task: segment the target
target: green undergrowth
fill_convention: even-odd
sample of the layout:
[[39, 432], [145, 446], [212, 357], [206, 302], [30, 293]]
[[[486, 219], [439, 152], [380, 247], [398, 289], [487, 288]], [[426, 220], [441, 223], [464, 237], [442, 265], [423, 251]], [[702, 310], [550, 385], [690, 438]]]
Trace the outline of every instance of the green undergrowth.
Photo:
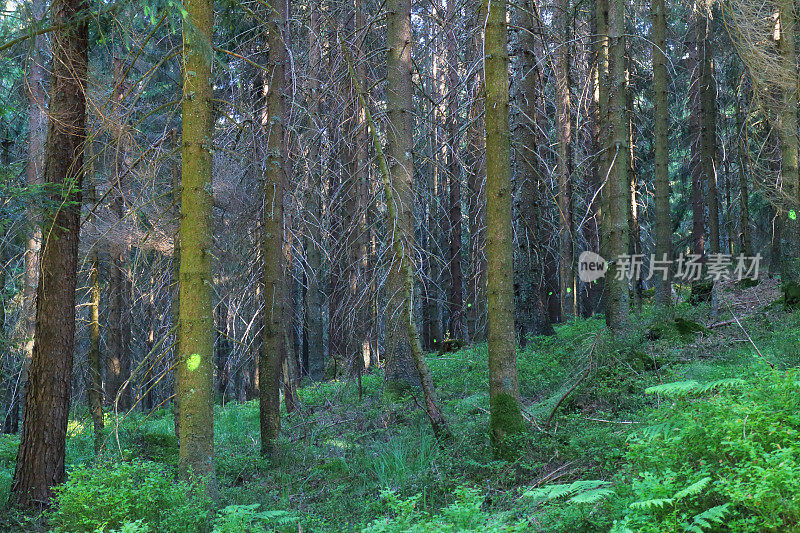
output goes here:
[[[176, 480], [177, 448], [171, 412], [133, 413], [123, 419], [107, 416], [102, 458], [94, 459], [90, 419], [81, 413], [70, 422], [67, 459], [69, 480], [60, 490], [54, 508], [38, 518], [7, 510], [0, 520], [0, 530], [77, 531], [209, 531], [229, 533], [271, 531], [478, 531], [800, 531], [800, 460], [796, 443], [800, 424], [800, 378], [793, 368], [800, 362], [800, 316], [775, 305], [741, 319], [743, 331], [737, 324], [708, 329], [709, 304], [663, 312], [647, 306], [632, 319], [632, 333], [611, 339], [601, 318], [577, 319], [557, 327], [555, 337], [531, 337], [517, 356], [524, 430], [506, 443], [514, 453], [510, 460], [495, 460], [489, 436], [487, 344], [471, 344], [456, 352], [427, 356], [454, 439], [438, 444], [418, 407], [423, 401], [417, 390], [399, 398], [384, 394], [380, 369], [364, 375], [361, 400], [356, 383], [345, 380], [306, 384], [298, 391], [302, 410], [284, 414], [279, 452], [270, 462], [259, 455], [258, 402], [234, 403], [215, 407], [215, 439], [219, 500], [212, 505]], [[8, 497], [19, 438], [0, 435], [0, 498]], [[137, 506], [146, 487], [148, 501], [159, 502], [157, 512]]]

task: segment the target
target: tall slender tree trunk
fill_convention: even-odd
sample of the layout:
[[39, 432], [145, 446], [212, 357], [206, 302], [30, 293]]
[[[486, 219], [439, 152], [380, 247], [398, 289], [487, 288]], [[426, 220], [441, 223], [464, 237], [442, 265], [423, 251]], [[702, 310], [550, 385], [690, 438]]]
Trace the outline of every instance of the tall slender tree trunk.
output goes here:
[[[668, 84], [666, 62], [666, 9], [665, 0], [652, 0], [651, 7], [652, 25], [651, 29], [653, 74], [654, 154], [654, 174], [655, 194], [654, 198], [655, 216], [655, 255], [657, 260], [672, 260], [672, 223], [670, 213], [669, 151], [669, 114], [667, 94]], [[669, 273], [665, 278], [658, 274], [655, 278], [655, 300], [658, 305], [672, 306], [672, 291]]]
[[571, 65], [571, 32], [572, 16], [570, 0], [559, 0], [556, 10], [555, 17], [559, 39], [555, 62], [556, 96], [556, 118], [558, 130], [558, 155], [557, 159], [558, 187], [559, 274], [559, 280], [562, 320], [574, 316], [577, 308], [577, 296], [574, 267], [573, 187], [571, 109], [570, 89], [571, 83], [570, 71]]
[[413, 154], [412, 58], [411, 0], [387, 0], [386, 5], [387, 29], [387, 111], [389, 124], [387, 130], [387, 148], [393, 193], [391, 208], [396, 211], [396, 220], [388, 233], [399, 236], [400, 250], [394, 248], [386, 284], [388, 303], [386, 318], [385, 384], [388, 392], [400, 392], [418, 381], [414, 373], [411, 339], [405, 321], [410, 319], [404, 310], [413, 308], [413, 290], [406, 290], [407, 270], [412, 268], [410, 263], [404, 263], [403, 256], [409, 261], [413, 243], [412, 209], [413, 205]]
[[[474, 342], [486, 339], [486, 270], [485, 243], [486, 239], [485, 206], [485, 133], [483, 111], [483, 71], [479, 67], [475, 72], [470, 86], [471, 100], [468, 117], [470, 126], [468, 131], [469, 139], [466, 169], [468, 173], [467, 184], [469, 194], [467, 200], [469, 235], [469, 263], [470, 267], [467, 294], [467, 327], [469, 339]], [[473, 33], [471, 51], [474, 57], [481, 60], [483, 52], [483, 19], [478, 11], [476, 15], [476, 24], [481, 28]]]
[[520, 196], [517, 212], [520, 220], [517, 237], [519, 244], [519, 256], [515, 284], [519, 302], [516, 322], [520, 335], [520, 344], [524, 343], [526, 334], [541, 335], [552, 335], [554, 331], [544, 303], [544, 279], [542, 267], [545, 251], [541, 245], [543, 231], [541, 221], [544, 216], [543, 200], [540, 195], [544, 179], [538, 152], [541, 141], [539, 132], [541, 113], [538, 106], [541, 96], [541, 76], [536, 53], [536, 39], [541, 33], [535, 2], [528, 0], [516, 8], [516, 22], [525, 29], [519, 34], [519, 65], [516, 73], [518, 90], [517, 95], [519, 114], [514, 129]]
[[[324, 168], [313, 167], [309, 177], [309, 185], [306, 205], [311, 221], [305, 243], [308, 278], [305, 302], [306, 312], [307, 349], [308, 353], [307, 370], [309, 377], [313, 380], [318, 381], [324, 379], [325, 361], [324, 334], [324, 325], [322, 313], [324, 302], [324, 281], [322, 275], [322, 235], [323, 215], [322, 204]], [[322, 5], [314, 5], [311, 12], [311, 24], [308, 34], [309, 59], [308, 98], [309, 121], [313, 129], [322, 131], [320, 105], [321, 51], [322, 51], [320, 13]], [[320, 165], [328, 165], [325, 161], [320, 159], [319, 143], [312, 140], [309, 144], [309, 160], [313, 162], [321, 161]]]
[[752, 253], [751, 235], [750, 228], [749, 195], [748, 181], [749, 169], [749, 154], [747, 150], [745, 114], [744, 107], [741, 102], [745, 97], [742, 88], [736, 98], [737, 142], [738, 168], [739, 202], [739, 237], [740, 253], [750, 257]]
[[[634, 117], [632, 92], [630, 90], [630, 57], [626, 54], [626, 120], [628, 124], [628, 156], [630, 187], [630, 193], [628, 205], [629, 240], [629, 256], [634, 257], [641, 257], [642, 253], [641, 228], [639, 217], [639, 189], [635, 163], [635, 145], [633, 133], [634, 129], [633, 116]], [[643, 286], [641, 275], [637, 275], [631, 280], [632, 284], [634, 307], [637, 312], [641, 311]]]
[[225, 298], [221, 298], [216, 308], [216, 377], [217, 395], [224, 404], [231, 395], [230, 384], [230, 360], [232, 352], [228, 329], [228, 306]]
[[484, 23], [484, 63], [485, 85], [487, 235], [486, 249], [488, 266], [489, 345], [488, 350], [491, 439], [496, 456], [506, 455], [505, 445], [506, 437], [523, 430], [517, 378], [514, 313], [512, 238], [512, 204], [509, 111], [508, 34], [506, 1], [484, 0], [482, 12]]
[[781, 155], [781, 174], [783, 190], [786, 198], [788, 216], [784, 220], [783, 236], [786, 244], [783, 249], [784, 257], [781, 273], [783, 281], [797, 281], [800, 277], [800, 223], [797, 216], [800, 198], [800, 183], [798, 183], [798, 88], [798, 74], [796, 44], [796, 14], [794, 0], [778, 0], [779, 28], [778, 51], [785, 70], [793, 74], [792, 83], [782, 90], [781, 109], [776, 122], [780, 139]]
[[[387, 222], [395, 266], [403, 275], [401, 282], [402, 298], [401, 324], [405, 329], [405, 333], [410, 345], [411, 356], [424, 397], [425, 409], [435, 435], [440, 438], [449, 438], [451, 434], [441, 409], [430, 371], [423, 352], [420, 334], [414, 314], [414, 289], [415, 283], [413, 266], [407, 250], [413, 249], [413, 233], [402, 231], [398, 207], [401, 203], [395, 194], [400, 189], [393, 180], [394, 176], [390, 169], [382, 147], [378, 131], [367, 104], [367, 97], [356, 76], [346, 45], [342, 42], [342, 47], [348, 67], [351, 80], [355, 86], [359, 101], [364, 111], [364, 117], [370, 132], [381, 176], [386, 206]], [[394, 33], [390, 27], [389, 35]], [[410, 8], [410, 3], [405, 6]]]
[[709, 217], [709, 249], [712, 254], [718, 254], [720, 250], [720, 231], [719, 200], [717, 180], [716, 97], [716, 86], [713, 73], [713, 50], [711, 42], [711, 22], [709, 16], [702, 14], [698, 30], [700, 98], [701, 142], [701, 162], [702, 174], [706, 189]]
[[80, 18], [88, 5], [82, 0], [52, 0], [51, 11], [56, 28], [52, 34], [54, 55], [49, 112], [50, 119], [45, 150], [44, 182], [54, 185], [51, 201], [60, 208], [46, 214], [43, 223], [43, 244], [40, 266], [33, 351], [26, 393], [22, 434], [11, 491], [11, 501], [26, 508], [47, 504], [53, 495], [52, 488], [64, 479], [66, 434], [71, 396], [75, 323], [75, 291], [77, 280], [78, 247], [83, 166], [83, 147], [86, 137], [85, 125], [88, 52], [88, 23]]
[[287, 58], [284, 32], [288, 9], [287, 0], [270, 0], [268, 34], [269, 58], [265, 75], [270, 77], [265, 80], [266, 94], [266, 113], [261, 124], [267, 139], [267, 147], [264, 186], [264, 219], [262, 227], [264, 306], [264, 320], [259, 370], [261, 442], [261, 454], [267, 457], [275, 457], [280, 429], [280, 390], [282, 354], [284, 343], [283, 304], [283, 239], [285, 164], [283, 158], [285, 65]]
[[179, 430], [180, 436], [179, 469], [183, 477], [199, 480], [210, 495], [215, 493], [213, 404], [214, 386], [214, 322], [212, 300], [212, 262], [211, 249], [213, 242], [212, 152], [213, 126], [212, 103], [212, 50], [214, 22], [213, 3], [209, 0], [188, 0], [184, 3], [187, 13], [183, 31], [184, 55], [184, 78], [182, 112], [183, 135], [181, 156], [182, 172], [180, 239], [181, 244], [179, 302]]
[[[584, 233], [587, 243], [587, 250], [602, 254], [601, 232], [602, 192], [606, 176], [605, 158], [607, 154], [603, 140], [606, 134], [608, 94], [606, 84], [600, 82], [607, 77], [607, 29], [605, 17], [605, 4], [600, 0], [596, 0], [590, 17], [591, 51], [592, 64], [590, 72], [591, 77], [592, 97], [590, 109], [590, 123], [591, 133], [590, 152], [594, 159], [588, 178], [589, 191], [589, 217], [584, 227]], [[590, 283], [586, 289], [586, 296], [582, 309], [584, 316], [590, 316], [602, 310], [603, 296], [606, 278], [600, 278]]]
[[[23, 282], [22, 336], [24, 357], [21, 374], [14, 392], [10, 409], [10, 428], [13, 433], [18, 432], [20, 405], [27, 383], [27, 377], [33, 354], [36, 310], [36, 296], [38, 283], [40, 250], [42, 238], [41, 218], [35, 206], [28, 206], [26, 215], [29, 225], [25, 250], [25, 266]], [[28, 140], [28, 156], [26, 168], [27, 186], [34, 187], [43, 183], [44, 149], [43, 145], [46, 107], [44, 52], [47, 45], [45, 34], [34, 36], [33, 48], [26, 81], [28, 96], [29, 127]], [[46, 0], [32, 0], [31, 4], [32, 16], [38, 23], [44, 19]]]
[[447, 142], [449, 194], [449, 254], [448, 261], [450, 269], [449, 311], [450, 315], [450, 337], [457, 339], [464, 339], [466, 332], [464, 327], [463, 298], [462, 241], [462, 210], [458, 128], [459, 59], [457, 49], [457, 41], [455, 23], [456, 3], [448, 0], [446, 16], [448, 23], [446, 29], [447, 95]]
[[[179, 226], [173, 237], [173, 254], [171, 266], [172, 296], [170, 314], [170, 324], [173, 332], [172, 344], [173, 397], [172, 401], [174, 428], [176, 439], [180, 434], [180, 367], [181, 363], [180, 348], [180, 271], [181, 193], [181, 165], [179, 161], [172, 160], [172, 199], [174, 206], [174, 217], [179, 221]], [[172, 130], [170, 134], [172, 147], [182, 155], [179, 142], [179, 136], [176, 130]]]
[[[93, 245], [89, 255], [89, 281], [90, 285], [89, 306], [89, 351], [87, 356], [88, 366], [87, 394], [88, 406], [92, 417], [94, 436], [94, 451], [97, 456], [102, 446], [102, 435], [104, 427], [102, 377], [102, 357], [100, 343], [100, 290], [98, 249]], [[92, 144], [90, 140], [86, 146], [86, 152], [90, 182], [87, 193], [87, 203], [92, 210], [95, 206], [96, 199], [95, 177]]]
[[628, 252], [629, 243], [628, 206], [630, 188], [629, 165], [629, 124], [626, 114], [627, 87], [626, 83], [625, 40], [625, 2], [621, 0], [608, 0], [608, 75], [609, 97], [608, 101], [610, 138], [607, 150], [608, 172], [609, 177], [604, 188], [603, 230], [606, 258], [611, 261], [606, 278], [607, 297], [606, 306], [606, 322], [611, 331], [618, 332], [626, 329], [628, 323], [629, 307], [629, 279], [623, 275], [618, 275], [619, 263], [616, 259]]

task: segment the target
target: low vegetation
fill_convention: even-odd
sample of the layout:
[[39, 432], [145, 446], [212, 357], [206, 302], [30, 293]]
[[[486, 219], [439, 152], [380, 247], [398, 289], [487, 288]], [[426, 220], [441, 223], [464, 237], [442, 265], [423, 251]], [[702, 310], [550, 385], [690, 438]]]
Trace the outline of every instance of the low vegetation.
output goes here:
[[[68, 432], [68, 481], [59, 488], [53, 509], [36, 516], [6, 510], [1, 529], [67, 532], [177, 532], [207, 529], [214, 532], [308, 531], [404, 532], [409, 531], [610, 531], [614, 532], [737, 531], [794, 531], [800, 522], [800, 459], [797, 438], [800, 427], [800, 354], [797, 350], [800, 318], [778, 302], [742, 317], [740, 323], [685, 331], [680, 321], [703, 323], [709, 308], [680, 306], [666, 316], [645, 307], [639, 320], [649, 326], [609, 344], [601, 319], [575, 320], [557, 328], [557, 336], [533, 338], [518, 355], [521, 393], [524, 399], [526, 431], [513, 442], [517, 460], [493, 461], [487, 426], [488, 408], [486, 346], [479, 344], [427, 358], [455, 437], [447, 443], [437, 443], [418, 405], [418, 394], [391, 400], [382, 394], [382, 376], [378, 370], [364, 376], [361, 400], [355, 382], [338, 380], [299, 388], [301, 411], [285, 415], [278, 455], [271, 463], [260, 456], [257, 401], [216, 406], [216, 468], [220, 500], [213, 505], [189, 484], [176, 481], [177, 451], [172, 412], [132, 413], [118, 421], [109, 416], [102, 457], [95, 459], [89, 413], [75, 413]], [[0, 442], [0, 499], [8, 495], [18, 438], [5, 435]]]

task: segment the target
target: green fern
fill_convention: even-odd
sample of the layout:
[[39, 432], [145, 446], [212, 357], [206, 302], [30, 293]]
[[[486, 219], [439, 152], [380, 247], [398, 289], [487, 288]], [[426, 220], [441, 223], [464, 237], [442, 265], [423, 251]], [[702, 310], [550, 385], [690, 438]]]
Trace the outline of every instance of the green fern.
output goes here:
[[567, 501], [571, 503], [582, 504], [588, 504], [595, 503], [615, 493], [609, 486], [609, 482], [597, 480], [580, 480], [569, 484], [556, 484], [548, 485], [527, 491], [523, 496], [529, 498], [536, 500], [555, 500], [569, 497]]
[[678, 398], [688, 396], [692, 394], [704, 394], [710, 392], [729, 388], [742, 385], [744, 381], [738, 378], [726, 378], [705, 383], [701, 383], [695, 380], [684, 381], [662, 384], [645, 389], [645, 394], [659, 394], [665, 396]]
[[661, 384], [656, 386], [648, 387], [645, 391], [646, 394], [659, 394], [670, 397], [681, 397], [686, 395], [697, 389], [700, 384], [694, 380], [688, 380], [690, 381], [685, 381]]
[[712, 479], [709, 477], [704, 477], [698, 481], [679, 491], [672, 497], [676, 500], [680, 500], [686, 497], [695, 495], [700, 493], [708, 484]]
[[667, 505], [671, 505], [676, 501], [672, 498], [657, 498], [653, 499], [634, 502], [629, 505], [630, 508], [637, 509], [648, 510], [654, 508], [662, 508]]
[[630, 508], [647, 510], [655, 507], [662, 508], [667, 505], [673, 505], [677, 502], [685, 498], [699, 494], [711, 481], [711, 477], [705, 477], [678, 491], [670, 498], [658, 498], [634, 502], [629, 505]]
[[713, 528], [715, 523], [717, 524], [721, 524], [730, 507], [730, 503], [725, 504], [713, 507], [695, 516], [692, 523], [686, 526], [686, 531], [694, 533], [703, 533], [705, 530]]

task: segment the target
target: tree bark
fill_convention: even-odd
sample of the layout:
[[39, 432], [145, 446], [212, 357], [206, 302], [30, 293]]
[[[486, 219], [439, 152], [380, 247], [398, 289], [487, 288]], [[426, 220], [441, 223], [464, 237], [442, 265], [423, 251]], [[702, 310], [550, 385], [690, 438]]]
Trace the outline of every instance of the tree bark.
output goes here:
[[487, 271], [489, 322], [489, 342], [488, 351], [491, 439], [496, 456], [506, 456], [505, 437], [523, 431], [517, 379], [514, 310], [512, 242], [512, 205], [509, 116], [508, 31], [506, 1], [484, 0], [482, 14], [485, 29], [484, 64], [485, 86], [487, 237], [486, 249], [488, 266]]
[[264, 219], [262, 227], [264, 306], [264, 321], [259, 369], [261, 444], [261, 454], [272, 459], [277, 453], [277, 441], [280, 431], [280, 391], [282, 355], [284, 348], [283, 299], [283, 259], [284, 211], [283, 200], [286, 171], [283, 158], [285, 66], [287, 60], [285, 27], [288, 8], [286, 0], [271, 0], [267, 33], [269, 52], [265, 83], [266, 91], [266, 112], [262, 121], [262, 127], [267, 139], [267, 147], [264, 182]]
[[41, 255], [33, 351], [26, 394], [22, 434], [11, 492], [11, 501], [23, 507], [46, 505], [53, 495], [52, 488], [64, 479], [66, 432], [70, 406], [75, 324], [75, 292], [76, 288], [83, 160], [82, 152], [85, 139], [86, 96], [84, 90], [87, 80], [88, 48], [88, 23], [84, 20], [75, 21], [88, 6], [83, 0], [52, 0], [51, 11], [54, 22], [59, 25], [52, 33], [54, 55], [49, 112], [50, 119], [45, 150], [44, 182], [54, 186], [50, 201], [61, 207], [44, 215], [44, 241]]
[[447, 89], [447, 152], [448, 160], [447, 167], [449, 187], [449, 253], [448, 262], [450, 270], [449, 310], [450, 316], [450, 337], [454, 339], [464, 339], [466, 333], [463, 316], [463, 286], [462, 255], [462, 212], [460, 167], [459, 161], [458, 114], [459, 60], [458, 56], [455, 23], [455, 2], [448, 0], [446, 16], [446, 37]]
[[[485, 133], [483, 111], [483, 72], [480, 68], [475, 71], [470, 90], [472, 103], [469, 112], [469, 146], [466, 158], [467, 182], [469, 193], [467, 201], [469, 226], [469, 262], [470, 268], [467, 295], [467, 327], [469, 339], [473, 341], [481, 341], [486, 339], [486, 267], [485, 244], [486, 240], [485, 185]], [[477, 12], [476, 21], [479, 28], [474, 34], [471, 49], [476, 58], [482, 58], [483, 50], [483, 18]]]
[[406, 286], [408, 272], [412, 267], [408, 258], [413, 246], [412, 208], [413, 204], [413, 148], [412, 65], [411, 54], [412, 40], [410, 0], [387, 0], [386, 5], [387, 29], [387, 85], [386, 92], [388, 121], [387, 136], [387, 153], [393, 191], [390, 208], [397, 212], [389, 233], [398, 237], [399, 247], [393, 248], [386, 284], [388, 304], [386, 312], [386, 347], [384, 379], [387, 391], [398, 394], [418, 382], [412, 357], [413, 339], [409, 338], [406, 313], [413, 309], [413, 286], [409, 293]]
[[797, 58], [795, 38], [796, 14], [794, 0], [778, 0], [779, 29], [778, 50], [780, 57], [786, 71], [793, 74], [793, 82], [790, 89], [784, 88], [781, 92], [781, 108], [776, 121], [781, 149], [781, 175], [783, 190], [786, 200], [788, 216], [784, 218], [783, 236], [785, 243], [783, 250], [784, 257], [782, 262], [781, 275], [783, 281], [798, 281], [800, 277], [798, 270], [800, 255], [800, 223], [797, 216], [800, 187], [798, 180], [798, 92], [797, 85], [798, 81]]
[[558, 180], [558, 203], [559, 263], [559, 290], [561, 305], [561, 316], [563, 320], [574, 316], [577, 308], [577, 295], [574, 270], [573, 183], [571, 111], [570, 89], [571, 83], [570, 73], [571, 61], [571, 0], [559, 0], [556, 10], [555, 17], [559, 40], [556, 52], [555, 69], [556, 91], [556, 118], [558, 133], [557, 166]]
[[[322, 274], [322, 235], [323, 215], [322, 204], [324, 167], [313, 167], [309, 177], [309, 184], [306, 205], [311, 220], [305, 242], [307, 269], [307, 286], [305, 302], [307, 340], [306, 347], [308, 355], [305, 370], [313, 381], [321, 381], [324, 377], [325, 366], [324, 325], [322, 311], [324, 303], [324, 282]], [[320, 13], [321, 5], [315, 5], [311, 12], [311, 23], [308, 35], [309, 61], [308, 98], [309, 121], [313, 129], [322, 131], [320, 105], [321, 52], [322, 44], [320, 37]], [[309, 143], [309, 159], [313, 162], [320, 161], [321, 166], [327, 165], [326, 161], [320, 158], [319, 144], [312, 139]]]
[[618, 275], [619, 265], [618, 258], [628, 253], [629, 242], [628, 205], [630, 186], [629, 167], [629, 123], [626, 116], [626, 95], [627, 91], [625, 71], [625, 4], [623, 0], [610, 0], [608, 6], [608, 36], [609, 64], [608, 75], [609, 97], [608, 101], [610, 138], [607, 150], [608, 172], [609, 177], [603, 191], [604, 197], [603, 226], [604, 250], [610, 263], [606, 278], [606, 285], [608, 297], [606, 301], [606, 323], [613, 332], [620, 332], [626, 329], [628, 323], [629, 307], [629, 281], [627, 277]]
[[521, 345], [525, 342], [526, 334], [541, 335], [552, 335], [554, 331], [544, 304], [544, 279], [542, 266], [545, 255], [542, 245], [542, 226], [541, 221], [544, 217], [544, 209], [541, 194], [544, 178], [539, 157], [541, 114], [538, 104], [541, 100], [542, 81], [536, 53], [536, 37], [541, 35], [535, 2], [527, 0], [516, 9], [516, 21], [523, 29], [519, 35], [519, 65], [516, 73], [518, 90], [517, 95], [519, 113], [514, 130], [516, 150], [515, 154], [518, 171], [518, 184], [520, 195], [517, 213], [519, 220], [517, 235], [519, 257], [517, 263], [515, 286], [518, 301], [516, 319]]
[[[93, 246], [89, 255], [89, 281], [90, 285], [89, 310], [89, 328], [90, 344], [87, 356], [88, 368], [87, 393], [88, 406], [92, 417], [94, 436], [94, 452], [97, 457], [102, 446], [102, 435], [104, 427], [102, 377], [102, 357], [100, 343], [100, 320], [99, 316], [100, 302], [99, 261], [97, 247]], [[87, 203], [90, 209], [95, 208], [96, 194], [92, 143], [88, 142], [86, 148], [86, 153], [89, 160], [88, 164], [90, 183], [88, 188]]]
[[212, 154], [213, 125], [212, 106], [212, 50], [214, 24], [213, 3], [209, 0], [187, 0], [184, 4], [188, 14], [183, 28], [184, 60], [182, 119], [183, 129], [181, 159], [182, 174], [180, 239], [181, 245], [179, 303], [179, 428], [180, 435], [179, 470], [184, 478], [199, 481], [209, 494], [215, 494], [213, 405], [214, 385], [214, 322], [212, 300], [212, 262], [211, 248], [213, 243]]
[[[655, 216], [655, 255], [657, 260], [672, 260], [672, 225], [670, 210], [669, 154], [668, 150], [669, 138], [669, 114], [667, 94], [668, 84], [666, 62], [666, 9], [665, 0], [652, 0], [651, 8], [652, 26], [651, 32], [652, 38], [654, 139], [654, 174], [655, 194], [654, 198]], [[670, 275], [665, 281], [661, 275], [655, 275], [655, 302], [662, 306], [672, 306], [672, 292]]]

